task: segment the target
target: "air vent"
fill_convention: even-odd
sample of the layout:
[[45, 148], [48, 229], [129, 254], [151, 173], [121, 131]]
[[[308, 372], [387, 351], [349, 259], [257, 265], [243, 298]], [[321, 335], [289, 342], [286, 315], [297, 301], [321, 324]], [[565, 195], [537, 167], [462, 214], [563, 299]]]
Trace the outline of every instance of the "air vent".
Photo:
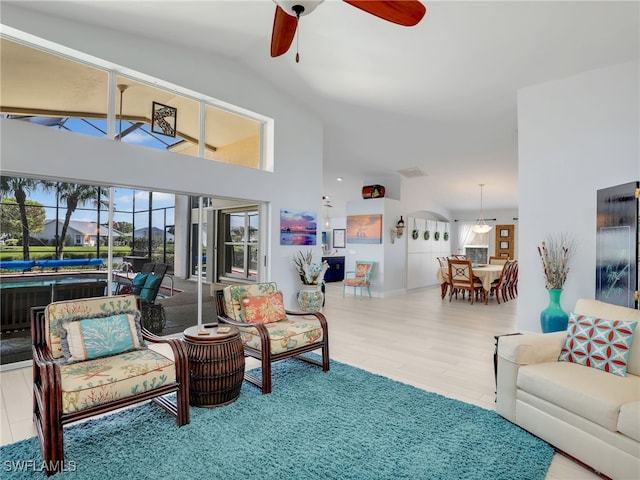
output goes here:
[[398, 173], [407, 178], [413, 178], [427, 176], [427, 174], [417, 167], [413, 167], [405, 169], [399, 170], [398, 169]]

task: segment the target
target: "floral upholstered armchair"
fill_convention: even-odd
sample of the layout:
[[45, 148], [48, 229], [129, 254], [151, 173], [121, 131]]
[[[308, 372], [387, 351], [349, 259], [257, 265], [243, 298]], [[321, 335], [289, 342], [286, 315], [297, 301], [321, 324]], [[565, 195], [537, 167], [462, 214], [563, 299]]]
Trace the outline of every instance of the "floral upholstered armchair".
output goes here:
[[[249, 285], [234, 285], [216, 291], [216, 301], [217, 317], [219, 321], [239, 327], [244, 349], [245, 355], [261, 360], [261, 378], [245, 371], [244, 379], [260, 388], [263, 394], [272, 393], [271, 364], [276, 361], [294, 357], [322, 367], [323, 371], [329, 371], [329, 348], [327, 322], [323, 314], [318, 312], [308, 313], [285, 310], [282, 293], [274, 282]], [[321, 350], [321, 361], [302, 355], [313, 350]]]
[[343, 288], [342, 292], [344, 298], [346, 287], [354, 287], [354, 297], [356, 294], [356, 289], [360, 287], [360, 298], [362, 298], [362, 293], [364, 288], [367, 288], [369, 297], [371, 298], [371, 293], [370, 289], [371, 283], [371, 278], [373, 267], [375, 262], [369, 261], [355, 261], [355, 270], [345, 272], [345, 277], [343, 281]]
[[[64, 469], [63, 425], [144, 401], [152, 400], [176, 418], [178, 427], [189, 423], [189, 374], [187, 357], [182, 341], [158, 338], [140, 327], [140, 311], [135, 295], [124, 295], [55, 302], [43, 307], [31, 308], [33, 363], [34, 420], [36, 424], [47, 475]], [[177, 392], [175, 401], [165, 396]]]

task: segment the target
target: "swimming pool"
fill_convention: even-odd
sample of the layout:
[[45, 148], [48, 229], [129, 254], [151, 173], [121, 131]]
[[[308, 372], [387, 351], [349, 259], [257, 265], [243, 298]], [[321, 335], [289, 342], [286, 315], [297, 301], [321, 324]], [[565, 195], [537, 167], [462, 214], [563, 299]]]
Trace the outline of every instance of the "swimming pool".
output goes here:
[[103, 296], [107, 294], [107, 272], [86, 272], [70, 273], [66, 272], [59, 274], [34, 274], [6, 275], [0, 276], [1, 314], [0, 333], [4, 335], [30, 328], [30, 311], [31, 307], [46, 305], [53, 301], [66, 300], [86, 297]]
[[11, 288], [37, 286], [49, 286], [55, 284], [60, 284], [77, 283], [91, 281], [107, 280], [107, 272], [83, 272], [73, 273], [65, 272], [58, 274], [32, 274], [10, 275], [4, 275], [0, 276], [0, 288]]
[[[0, 332], [3, 336], [30, 329], [30, 307], [47, 305], [51, 302], [91, 297], [104, 296], [108, 294], [107, 272], [93, 272], [66, 272], [45, 274], [37, 273], [29, 273], [6, 275], [0, 275], [0, 292], [1, 298], [0, 309], [1, 313]], [[168, 287], [162, 284], [156, 299], [166, 298], [181, 291], [173, 289], [173, 281], [171, 277], [165, 276], [172, 284]], [[115, 275], [111, 287], [111, 291], [115, 291], [116, 283]]]

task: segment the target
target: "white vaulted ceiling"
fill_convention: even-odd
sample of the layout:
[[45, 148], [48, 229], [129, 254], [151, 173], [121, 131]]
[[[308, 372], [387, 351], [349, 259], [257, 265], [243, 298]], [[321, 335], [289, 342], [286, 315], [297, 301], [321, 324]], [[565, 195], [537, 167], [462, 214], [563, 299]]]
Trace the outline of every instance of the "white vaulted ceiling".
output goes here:
[[[517, 208], [517, 89], [639, 58], [640, 44], [639, 2], [585, 1], [496, 1], [425, 1], [427, 15], [416, 27], [401, 27], [381, 20], [340, 1], [327, 0], [299, 23], [300, 63], [294, 63], [295, 41], [290, 52], [278, 58], [270, 58], [269, 49], [275, 4], [271, 1], [117, 1], [9, 2], [3, 3], [48, 14], [52, 23], [59, 16], [90, 25], [99, 25], [153, 39], [220, 54], [247, 65], [260, 76], [316, 111], [324, 120], [324, 188], [334, 204], [357, 196], [344, 190], [364, 180], [395, 174], [401, 169], [417, 167], [429, 175], [406, 182], [419, 182], [451, 210], [472, 210], [478, 208], [478, 183], [485, 183], [484, 209]], [[346, 179], [341, 185], [333, 180], [339, 176]]]

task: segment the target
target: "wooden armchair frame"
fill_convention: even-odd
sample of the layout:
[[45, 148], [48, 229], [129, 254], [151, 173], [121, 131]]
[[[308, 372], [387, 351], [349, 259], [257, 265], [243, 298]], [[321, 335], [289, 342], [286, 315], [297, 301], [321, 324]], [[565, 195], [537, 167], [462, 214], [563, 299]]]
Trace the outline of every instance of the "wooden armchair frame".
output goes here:
[[[347, 287], [352, 287], [354, 290], [354, 298], [356, 295], [356, 289], [360, 287], [360, 299], [362, 299], [363, 289], [367, 288], [369, 298], [371, 298], [371, 278], [374, 268], [375, 262], [371, 261], [365, 261], [357, 260], [355, 263], [355, 270], [345, 272], [345, 276], [343, 280], [342, 296], [345, 297], [345, 291]], [[364, 266], [364, 274], [361, 274], [361, 270]], [[354, 279], [358, 282], [353, 283]]]
[[[143, 329], [144, 340], [151, 343], [164, 343], [169, 345], [173, 352], [176, 371], [176, 381], [158, 388], [72, 413], [63, 413], [61, 377], [60, 366], [57, 360], [53, 358], [46, 342], [45, 323], [45, 306], [31, 307], [32, 348], [33, 352], [33, 421], [35, 422], [44, 461], [46, 474], [51, 475], [64, 469], [64, 425], [149, 400], [153, 401], [177, 419], [178, 427], [190, 423], [189, 398], [189, 374], [188, 361], [185, 348], [180, 340], [160, 338]], [[164, 396], [174, 392], [178, 395], [175, 403]]]
[[[244, 376], [245, 380], [261, 389], [262, 394], [268, 394], [272, 392], [272, 363], [281, 360], [289, 358], [295, 358], [321, 367], [324, 372], [330, 370], [328, 328], [325, 316], [319, 312], [311, 313], [286, 310], [287, 316], [315, 316], [319, 322], [323, 332], [322, 340], [309, 344], [305, 344], [299, 347], [275, 354], [271, 352], [269, 332], [265, 325], [260, 323], [250, 323], [240, 322], [228, 317], [225, 310], [224, 290], [215, 290], [215, 303], [218, 321], [242, 328], [253, 327], [257, 329], [260, 337], [261, 349], [259, 350], [244, 345], [244, 355], [261, 360], [261, 379], [245, 370]], [[300, 355], [321, 348], [321, 361]]]

